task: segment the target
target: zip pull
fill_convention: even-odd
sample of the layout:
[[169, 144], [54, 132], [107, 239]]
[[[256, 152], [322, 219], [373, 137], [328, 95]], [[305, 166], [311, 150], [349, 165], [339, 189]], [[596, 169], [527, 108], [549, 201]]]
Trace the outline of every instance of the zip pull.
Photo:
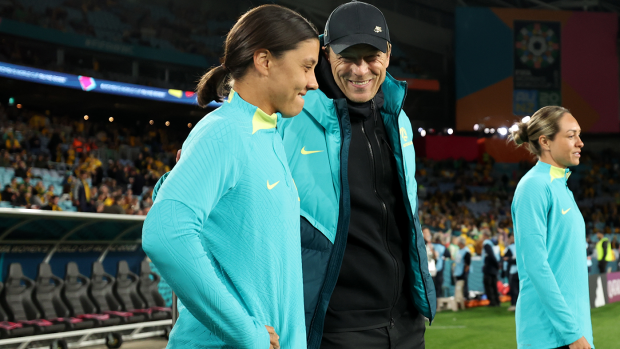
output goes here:
[[376, 126], [377, 124], [377, 117], [375, 111], [375, 104], [374, 99], [375, 98], [371, 99], [371, 109], [373, 117], [375, 124]]
[[391, 319], [390, 320], [390, 329], [393, 329], [395, 325], [395, 322], [393, 318]]

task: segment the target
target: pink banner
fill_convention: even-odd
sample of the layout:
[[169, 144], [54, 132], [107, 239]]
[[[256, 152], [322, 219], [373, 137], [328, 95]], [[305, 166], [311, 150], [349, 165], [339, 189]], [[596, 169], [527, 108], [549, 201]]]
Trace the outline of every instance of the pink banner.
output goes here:
[[607, 273], [607, 282], [608, 300], [608, 304], [615, 302], [620, 301], [620, 272], [616, 272], [612, 273]]

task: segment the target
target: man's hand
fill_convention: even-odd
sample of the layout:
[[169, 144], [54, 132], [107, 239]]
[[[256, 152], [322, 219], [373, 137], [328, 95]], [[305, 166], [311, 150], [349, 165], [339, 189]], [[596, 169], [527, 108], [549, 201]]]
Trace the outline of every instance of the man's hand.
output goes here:
[[569, 349], [589, 349], [593, 348], [591, 346], [585, 338], [586, 337], [581, 337], [580, 339], [573, 343], [569, 345]]
[[[274, 328], [270, 326], [265, 326], [267, 329], [270, 335], [270, 345], [269, 349], [280, 349], [279, 341], [279, 337], [276, 333]], [[178, 154], [179, 156], [180, 154], [180, 149]]]
[[179, 159], [180, 161], [181, 153], [181, 149], [179, 149], [176, 156], [176, 161], [178, 164]]

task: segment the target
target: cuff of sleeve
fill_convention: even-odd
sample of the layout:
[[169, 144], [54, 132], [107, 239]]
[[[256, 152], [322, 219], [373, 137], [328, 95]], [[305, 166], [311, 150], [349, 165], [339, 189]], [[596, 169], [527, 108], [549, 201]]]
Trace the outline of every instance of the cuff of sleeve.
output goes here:
[[269, 349], [270, 345], [270, 335], [265, 326], [260, 326], [263, 328], [261, 329], [259, 328], [257, 332], [257, 336], [254, 347], [253, 349]]
[[563, 346], [568, 346], [573, 343], [580, 339], [584, 335], [576, 333], [575, 334], [563, 335], [562, 338], [563, 342], [564, 340]]

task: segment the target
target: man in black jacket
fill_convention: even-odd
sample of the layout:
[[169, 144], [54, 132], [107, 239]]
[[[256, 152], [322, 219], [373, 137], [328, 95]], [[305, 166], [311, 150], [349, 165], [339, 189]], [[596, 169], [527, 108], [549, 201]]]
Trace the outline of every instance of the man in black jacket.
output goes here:
[[489, 236], [486, 232], [482, 234], [483, 244], [483, 281], [486, 295], [490, 302], [489, 306], [500, 306], [499, 297], [499, 293], [497, 287], [499, 268], [500, 267], [498, 258], [496, 256], [494, 245]]
[[[326, 313], [321, 348], [424, 348], [425, 318], [412, 306], [406, 265], [409, 261], [409, 227], [399, 181], [394, 153], [390, 146], [384, 122], [379, 112], [385, 102], [381, 86], [388, 66], [391, 48], [388, 29], [381, 12], [373, 6], [360, 2], [350, 2], [333, 11], [326, 26], [324, 51], [315, 71], [320, 90], [333, 100], [346, 98], [351, 125], [351, 138], [348, 160], [348, 176], [350, 192], [350, 221], [346, 246], [339, 276]], [[363, 25], [358, 19], [366, 20], [377, 37], [385, 35], [388, 40], [359, 35], [357, 28]], [[374, 24], [373, 17], [381, 19]]]

